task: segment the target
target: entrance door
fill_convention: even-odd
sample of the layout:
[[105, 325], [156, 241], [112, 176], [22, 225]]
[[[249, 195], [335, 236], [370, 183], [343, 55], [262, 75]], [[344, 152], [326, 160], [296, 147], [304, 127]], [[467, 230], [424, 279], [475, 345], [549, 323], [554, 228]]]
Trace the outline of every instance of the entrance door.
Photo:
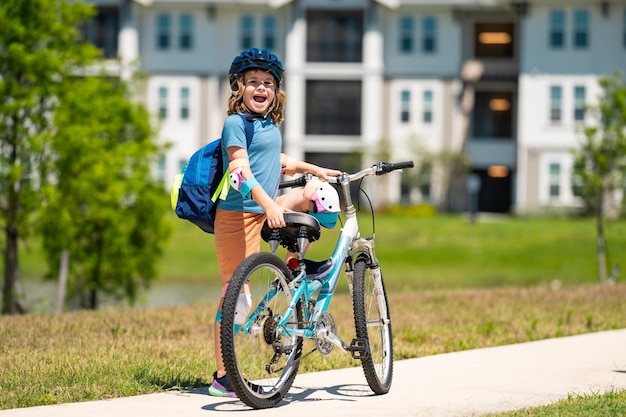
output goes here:
[[501, 169], [499, 173], [490, 172], [490, 170], [475, 170], [472, 172], [480, 177], [480, 190], [478, 194], [478, 212], [507, 213], [510, 211], [512, 203], [512, 175], [511, 170]]

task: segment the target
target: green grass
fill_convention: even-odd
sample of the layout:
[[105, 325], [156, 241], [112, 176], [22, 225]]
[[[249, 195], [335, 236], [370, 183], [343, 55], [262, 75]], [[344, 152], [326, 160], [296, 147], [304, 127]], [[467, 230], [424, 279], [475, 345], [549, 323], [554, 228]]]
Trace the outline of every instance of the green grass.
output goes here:
[[[472, 225], [459, 216], [419, 217], [381, 215], [376, 218], [376, 247], [388, 287], [394, 325], [394, 346], [396, 360], [434, 354], [626, 327], [626, 284], [597, 285], [595, 226], [592, 219], [537, 218], [484, 218]], [[214, 367], [212, 323], [217, 304], [211, 301], [203, 304], [162, 308], [109, 309], [97, 312], [74, 312], [57, 315], [35, 314], [0, 318], [0, 409], [127, 396], [169, 389], [208, 385]], [[175, 230], [159, 266], [162, 281], [219, 284], [212, 237], [171, 216]], [[511, 416], [623, 415], [624, 392], [575, 397], [549, 407], [519, 411]], [[607, 227], [609, 255], [612, 265], [626, 258], [626, 222], [608, 222]], [[353, 331], [350, 301], [343, 285], [332, 306], [341, 337], [349, 341]], [[302, 372], [358, 365], [347, 356], [336, 353], [328, 357], [311, 355], [302, 363]], [[45, 273], [43, 257], [34, 244], [21, 254], [22, 277], [39, 278]], [[321, 259], [329, 255], [338, 233], [339, 228], [323, 232], [321, 242], [314, 244], [310, 252], [311, 258]], [[364, 215], [363, 224], [364, 236], [372, 226]]]
[[626, 390], [620, 391], [613, 391], [598, 395], [590, 394], [586, 394], [580, 395], [572, 394], [566, 399], [545, 407], [528, 408], [521, 410], [505, 413], [497, 413], [485, 415], [484, 417], [582, 417], [622, 417], [626, 415]]
[[[597, 269], [595, 224], [593, 219], [489, 217], [479, 217], [479, 222], [472, 224], [461, 216], [416, 217], [405, 216], [376, 215], [376, 249], [390, 288], [406, 290], [465, 288], [483, 288], [545, 284], [555, 281], [568, 284], [597, 282]], [[218, 282], [218, 274], [213, 236], [203, 232], [189, 222], [179, 220], [172, 214], [168, 219], [174, 226], [173, 237], [166, 243], [164, 255], [159, 264], [159, 279], [167, 281]], [[626, 258], [626, 222], [606, 222], [608, 255], [611, 266]], [[28, 278], [42, 277], [45, 272], [44, 258], [33, 243], [22, 254], [22, 276]], [[321, 240], [312, 246], [308, 256], [318, 260], [329, 256], [336, 241], [340, 227], [333, 230], [323, 229]], [[371, 219], [367, 213], [362, 216], [362, 232], [366, 236], [372, 233]]]
[[[566, 283], [594, 282], [597, 278], [597, 271], [594, 222], [590, 219], [562, 219], [558, 218], [542, 219], [497, 218], [472, 224], [459, 217], [437, 217], [428, 219], [406, 218], [402, 222], [384, 217], [379, 223], [378, 253], [385, 265], [385, 273], [394, 277], [394, 284], [413, 289], [428, 288], [487, 287], [509, 285], [531, 285], [551, 282], [557, 280]], [[608, 224], [608, 243], [613, 263], [621, 258], [618, 254], [626, 254], [626, 222]], [[402, 277], [402, 272], [411, 270], [411, 275]], [[387, 238], [404, 244], [394, 245]]]
[[[588, 283], [597, 281], [596, 238], [594, 219], [541, 218], [537, 219], [503, 218], [488, 218], [473, 224], [458, 216], [452, 217], [442, 216], [427, 218], [377, 215], [376, 220], [376, 250], [391, 288], [407, 290], [446, 288], [488, 287], [514, 285], [519, 286], [543, 284], [558, 280], [563, 283]], [[212, 237], [195, 230], [195, 226], [179, 221], [175, 235], [163, 261], [161, 271], [165, 279], [203, 280], [218, 276]], [[626, 252], [626, 222], [609, 222], [607, 226], [609, 261], [613, 264], [621, 260]], [[314, 244], [309, 253], [310, 258], [321, 259], [329, 256], [339, 233], [338, 227], [334, 230], [324, 230], [320, 242]], [[362, 229], [371, 234], [372, 226], [369, 218], [363, 216]]]

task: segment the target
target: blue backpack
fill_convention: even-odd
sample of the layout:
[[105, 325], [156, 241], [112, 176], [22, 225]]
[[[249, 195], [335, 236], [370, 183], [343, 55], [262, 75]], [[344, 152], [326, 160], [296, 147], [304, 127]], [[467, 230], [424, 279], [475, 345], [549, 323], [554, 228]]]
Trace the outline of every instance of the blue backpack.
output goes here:
[[[179, 218], [189, 220], [205, 232], [214, 234], [214, 222], [218, 199], [226, 184], [227, 189], [228, 176], [227, 167], [223, 167], [223, 162], [221, 146], [222, 142], [221, 138], [215, 140], [204, 146], [193, 154], [183, 169], [181, 174], [176, 175], [172, 184], [171, 197], [171, 205]], [[248, 120], [249, 114], [239, 114], [244, 122], [247, 145], [249, 148], [254, 132], [253, 120]]]

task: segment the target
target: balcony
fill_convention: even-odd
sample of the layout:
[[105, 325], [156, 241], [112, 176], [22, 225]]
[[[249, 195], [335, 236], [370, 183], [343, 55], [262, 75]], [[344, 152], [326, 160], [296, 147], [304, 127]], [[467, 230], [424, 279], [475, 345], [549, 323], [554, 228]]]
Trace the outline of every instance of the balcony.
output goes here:
[[492, 166], [505, 166], [511, 168], [515, 168], [517, 164], [516, 143], [513, 138], [470, 138], [467, 144], [466, 152], [471, 161], [472, 167], [477, 168], [486, 168]]

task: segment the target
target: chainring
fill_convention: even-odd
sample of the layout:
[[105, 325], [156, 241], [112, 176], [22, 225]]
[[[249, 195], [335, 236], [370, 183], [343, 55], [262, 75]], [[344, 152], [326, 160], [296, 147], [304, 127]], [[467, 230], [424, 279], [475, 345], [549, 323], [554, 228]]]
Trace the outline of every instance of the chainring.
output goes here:
[[323, 312], [320, 316], [316, 322], [315, 327], [315, 341], [316, 347], [319, 353], [325, 356], [331, 354], [334, 349], [335, 345], [331, 342], [322, 336], [328, 333], [332, 333], [334, 334], [336, 327], [335, 319], [330, 312]]

